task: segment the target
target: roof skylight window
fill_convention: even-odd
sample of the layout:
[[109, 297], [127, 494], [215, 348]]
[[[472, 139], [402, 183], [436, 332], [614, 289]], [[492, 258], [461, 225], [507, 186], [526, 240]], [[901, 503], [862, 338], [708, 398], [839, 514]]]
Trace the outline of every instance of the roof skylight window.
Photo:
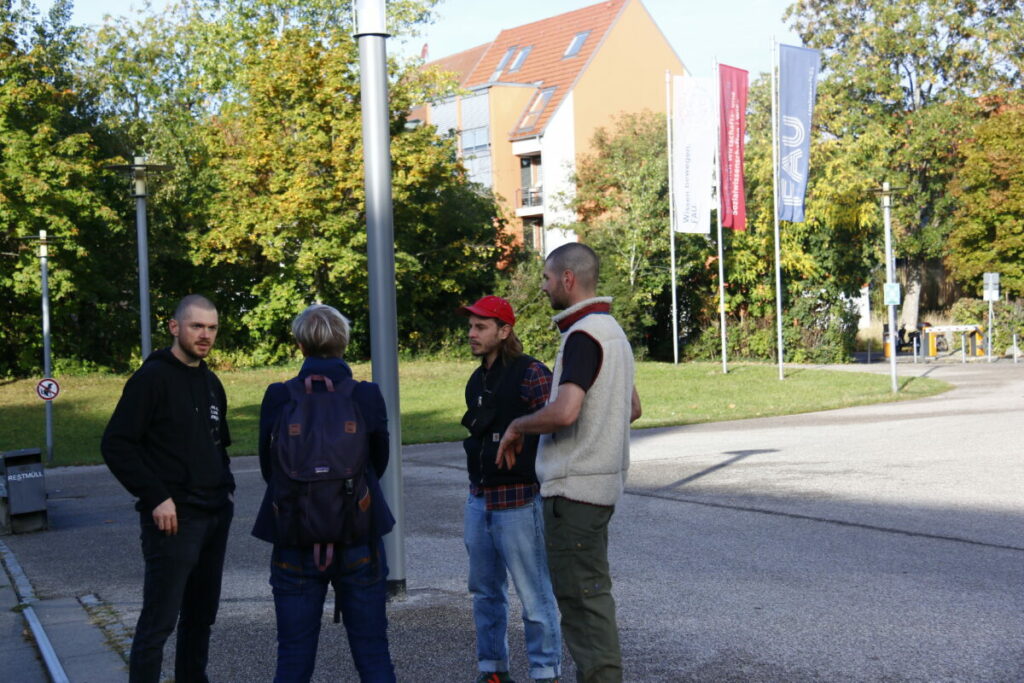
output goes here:
[[519, 70], [522, 66], [526, 58], [532, 49], [532, 45], [527, 47], [521, 48], [508, 68], [509, 72], [514, 72]]
[[519, 46], [513, 46], [508, 49], [499, 62], [489, 81], [497, 81], [505, 67]]
[[540, 91], [534, 99], [527, 113], [523, 118], [518, 128], [522, 131], [529, 130], [535, 127], [548, 103], [551, 99], [556, 88], [552, 87]]
[[573, 38], [562, 58], [569, 58], [578, 54], [581, 50], [586, 40], [590, 33], [589, 29], [588, 31], [577, 33]]

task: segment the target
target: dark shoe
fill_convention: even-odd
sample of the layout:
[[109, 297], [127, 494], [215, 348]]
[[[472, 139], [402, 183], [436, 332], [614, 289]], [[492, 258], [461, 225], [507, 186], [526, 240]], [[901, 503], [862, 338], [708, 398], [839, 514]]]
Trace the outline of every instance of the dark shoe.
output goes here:
[[555, 677], [557, 678], [551, 678], [537, 679], [536, 678], [535, 683], [559, 683], [559, 678]]
[[481, 672], [476, 681], [476, 683], [514, 683], [508, 672]]

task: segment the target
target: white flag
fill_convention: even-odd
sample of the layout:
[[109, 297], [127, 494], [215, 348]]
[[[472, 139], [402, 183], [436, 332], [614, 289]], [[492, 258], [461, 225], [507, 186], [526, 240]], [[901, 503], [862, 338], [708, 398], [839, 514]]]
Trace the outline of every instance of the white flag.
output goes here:
[[709, 234], [712, 199], [714, 146], [717, 140], [716, 123], [715, 92], [713, 79], [673, 76], [673, 148], [671, 158], [671, 170], [673, 174], [674, 228], [676, 232]]

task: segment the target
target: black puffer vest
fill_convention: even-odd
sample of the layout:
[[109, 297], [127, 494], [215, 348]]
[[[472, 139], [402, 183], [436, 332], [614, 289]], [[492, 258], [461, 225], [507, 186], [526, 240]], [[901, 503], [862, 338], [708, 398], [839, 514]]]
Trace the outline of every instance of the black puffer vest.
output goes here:
[[472, 432], [463, 442], [467, 457], [467, 466], [470, 482], [476, 485], [489, 487], [503, 485], [536, 483], [535, 464], [538, 436], [526, 435], [522, 452], [516, 456], [516, 463], [512, 469], [498, 468], [495, 463], [499, 441], [510, 421], [532, 412], [520, 396], [520, 386], [527, 369], [536, 359], [524, 354], [505, 365], [500, 355], [489, 369], [481, 365], [470, 377], [465, 392], [467, 411], [461, 423]]

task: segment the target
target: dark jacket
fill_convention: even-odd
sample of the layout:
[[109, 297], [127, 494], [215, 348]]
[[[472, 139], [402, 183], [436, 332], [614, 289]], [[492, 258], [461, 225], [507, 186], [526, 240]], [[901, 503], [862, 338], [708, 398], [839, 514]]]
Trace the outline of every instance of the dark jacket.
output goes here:
[[140, 499], [135, 507], [141, 511], [150, 511], [169, 497], [177, 504], [214, 509], [224, 505], [235, 486], [226, 449], [231, 442], [226, 418], [227, 406], [223, 385], [202, 360], [197, 368], [181, 363], [167, 348], [152, 353], [127, 382], [102, 438], [101, 451], [107, 466], [128, 491]]
[[[353, 398], [365, 423], [369, 441], [370, 468], [367, 474], [373, 509], [373, 523], [375, 535], [382, 536], [390, 532], [394, 524], [394, 519], [384, 498], [379, 482], [387, 467], [389, 459], [389, 439], [386, 406], [378, 385], [371, 382], [359, 382], [353, 392]], [[276, 544], [276, 527], [272, 505], [273, 496], [271, 489], [273, 458], [270, 447], [271, 437], [281, 411], [290, 400], [289, 390], [282, 382], [268, 386], [261, 405], [259, 431], [259, 458], [262, 476], [267, 486], [251, 535], [268, 542]], [[340, 358], [310, 358], [305, 360], [297, 377], [303, 379], [309, 375], [324, 375], [336, 382], [352, 377], [351, 368]], [[315, 384], [316, 390], [324, 390], [323, 385]]]
[[499, 356], [489, 369], [482, 365], [470, 376], [465, 392], [467, 411], [462, 423], [472, 432], [463, 442], [467, 458], [467, 470], [471, 484], [484, 487], [537, 483], [534, 467], [538, 442], [538, 435], [525, 436], [522, 453], [516, 455], [516, 464], [510, 469], [498, 468], [495, 462], [500, 438], [511, 421], [533, 411], [521, 396], [521, 385], [527, 370], [537, 360], [524, 354], [507, 363]]

